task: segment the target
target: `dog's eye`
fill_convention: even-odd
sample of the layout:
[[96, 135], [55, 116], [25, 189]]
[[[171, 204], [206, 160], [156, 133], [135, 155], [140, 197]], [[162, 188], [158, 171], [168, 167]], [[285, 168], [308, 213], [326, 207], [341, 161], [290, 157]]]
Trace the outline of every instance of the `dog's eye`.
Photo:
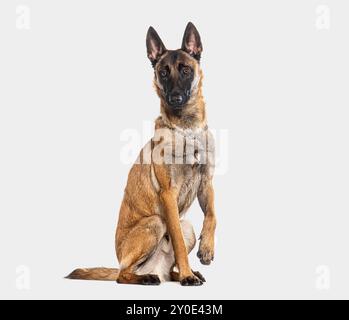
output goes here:
[[166, 69], [163, 69], [159, 71], [160, 77], [164, 78], [167, 77], [168, 73]]
[[187, 66], [185, 66], [182, 68], [182, 71], [185, 75], [189, 75], [191, 72], [191, 68]]

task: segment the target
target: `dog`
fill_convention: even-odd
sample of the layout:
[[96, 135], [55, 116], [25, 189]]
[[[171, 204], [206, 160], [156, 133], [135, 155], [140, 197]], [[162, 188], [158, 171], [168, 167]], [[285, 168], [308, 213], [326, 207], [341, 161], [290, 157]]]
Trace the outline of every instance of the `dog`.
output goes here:
[[73, 279], [116, 281], [121, 284], [158, 285], [165, 281], [176, 281], [185, 286], [201, 286], [206, 279], [198, 272], [192, 271], [189, 262], [188, 255], [195, 247], [196, 239], [192, 225], [183, 217], [197, 197], [204, 215], [204, 219], [197, 256], [203, 265], [209, 265], [214, 258], [214, 241], [216, 225], [216, 218], [214, 204], [214, 191], [212, 182], [214, 167], [214, 143], [212, 135], [208, 129], [205, 105], [202, 93], [203, 74], [200, 65], [201, 54], [203, 49], [199, 33], [193, 23], [189, 22], [185, 30], [181, 48], [177, 50], [167, 50], [153, 26], [148, 29], [146, 40], [147, 54], [154, 70], [154, 87], [160, 99], [160, 115], [155, 122], [155, 134], [149, 143], [142, 149], [136, 162], [130, 171], [120, 211], [115, 240], [116, 254], [120, 265], [119, 269], [99, 268], [77, 269], [66, 278]]

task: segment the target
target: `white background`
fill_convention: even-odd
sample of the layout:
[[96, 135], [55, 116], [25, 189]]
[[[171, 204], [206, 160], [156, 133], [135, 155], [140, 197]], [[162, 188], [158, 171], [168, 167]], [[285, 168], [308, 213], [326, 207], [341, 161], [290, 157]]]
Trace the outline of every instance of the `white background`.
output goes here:
[[[2, 0], [0, 6], [0, 281], [0, 298], [34, 298], [181, 299], [288, 298], [349, 298], [348, 221], [349, 162], [348, 141], [349, 134], [348, 89], [349, 66], [348, 57], [349, 6], [347, 1], [311, 0], [170, 1]], [[114, 251], [114, 231], [130, 164], [126, 164], [119, 158], [126, 143], [120, 139], [123, 131], [133, 129], [141, 134], [144, 121], [153, 121], [159, 113], [159, 102], [152, 87], [153, 70], [146, 56], [145, 37], [148, 26], [154, 25], [168, 48], [179, 48], [187, 21], [193, 21], [201, 34], [204, 48], [202, 66], [205, 76], [204, 87], [210, 127], [219, 130], [228, 129], [229, 142], [217, 141], [228, 154], [228, 166], [215, 179], [218, 222], [216, 258], [211, 267], [201, 266], [194, 252], [190, 258], [193, 268], [202, 272], [208, 281], [203, 287], [184, 288], [172, 282], [156, 287], [123, 286], [112, 283], [67, 281], [62, 278], [77, 266], [117, 266]], [[19, 29], [16, 5], [26, 5], [30, 10], [30, 29]], [[196, 203], [188, 215], [199, 235], [203, 215]], [[330, 25], [319, 24], [320, 4], [330, 9]], [[30, 273], [23, 286], [20, 266]]]

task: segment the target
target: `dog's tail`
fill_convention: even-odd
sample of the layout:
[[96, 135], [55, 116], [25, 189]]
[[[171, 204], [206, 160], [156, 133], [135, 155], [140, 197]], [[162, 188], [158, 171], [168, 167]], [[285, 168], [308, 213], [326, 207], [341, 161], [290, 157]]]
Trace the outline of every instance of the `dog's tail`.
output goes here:
[[89, 268], [77, 269], [75, 270], [66, 277], [66, 279], [83, 280], [90, 280], [109, 281], [116, 281], [118, 278], [119, 273], [119, 269], [111, 268], [107, 268], [101, 267], [99, 268]]

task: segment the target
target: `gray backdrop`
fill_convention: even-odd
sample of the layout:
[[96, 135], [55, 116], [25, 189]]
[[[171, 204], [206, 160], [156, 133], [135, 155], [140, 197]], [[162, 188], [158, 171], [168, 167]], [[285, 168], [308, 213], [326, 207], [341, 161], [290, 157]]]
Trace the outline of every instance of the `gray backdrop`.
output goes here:
[[[0, 298], [62, 298], [153, 299], [312, 298], [349, 298], [348, 222], [349, 160], [348, 144], [349, 6], [347, 1], [307, 0], [173, 1], [2, 0], [0, 6], [0, 242], [1, 249]], [[115, 266], [114, 235], [118, 212], [130, 164], [124, 159], [134, 157], [124, 149], [139, 138], [147, 140], [152, 130], [144, 130], [159, 114], [159, 102], [152, 87], [152, 69], [146, 57], [145, 37], [148, 26], [153, 24], [169, 49], [179, 47], [187, 21], [193, 21], [201, 34], [204, 47], [202, 66], [205, 75], [204, 88], [210, 126], [218, 132], [218, 145], [221, 162], [215, 182], [218, 223], [216, 257], [211, 267], [201, 266], [194, 252], [190, 258], [194, 270], [201, 270], [208, 282], [199, 288], [184, 288], [171, 282], [157, 287], [122, 286], [112, 283], [67, 281], [62, 278], [77, 266]], [[199, 235], [203, 215], [196, 203], [188, 215]]]

